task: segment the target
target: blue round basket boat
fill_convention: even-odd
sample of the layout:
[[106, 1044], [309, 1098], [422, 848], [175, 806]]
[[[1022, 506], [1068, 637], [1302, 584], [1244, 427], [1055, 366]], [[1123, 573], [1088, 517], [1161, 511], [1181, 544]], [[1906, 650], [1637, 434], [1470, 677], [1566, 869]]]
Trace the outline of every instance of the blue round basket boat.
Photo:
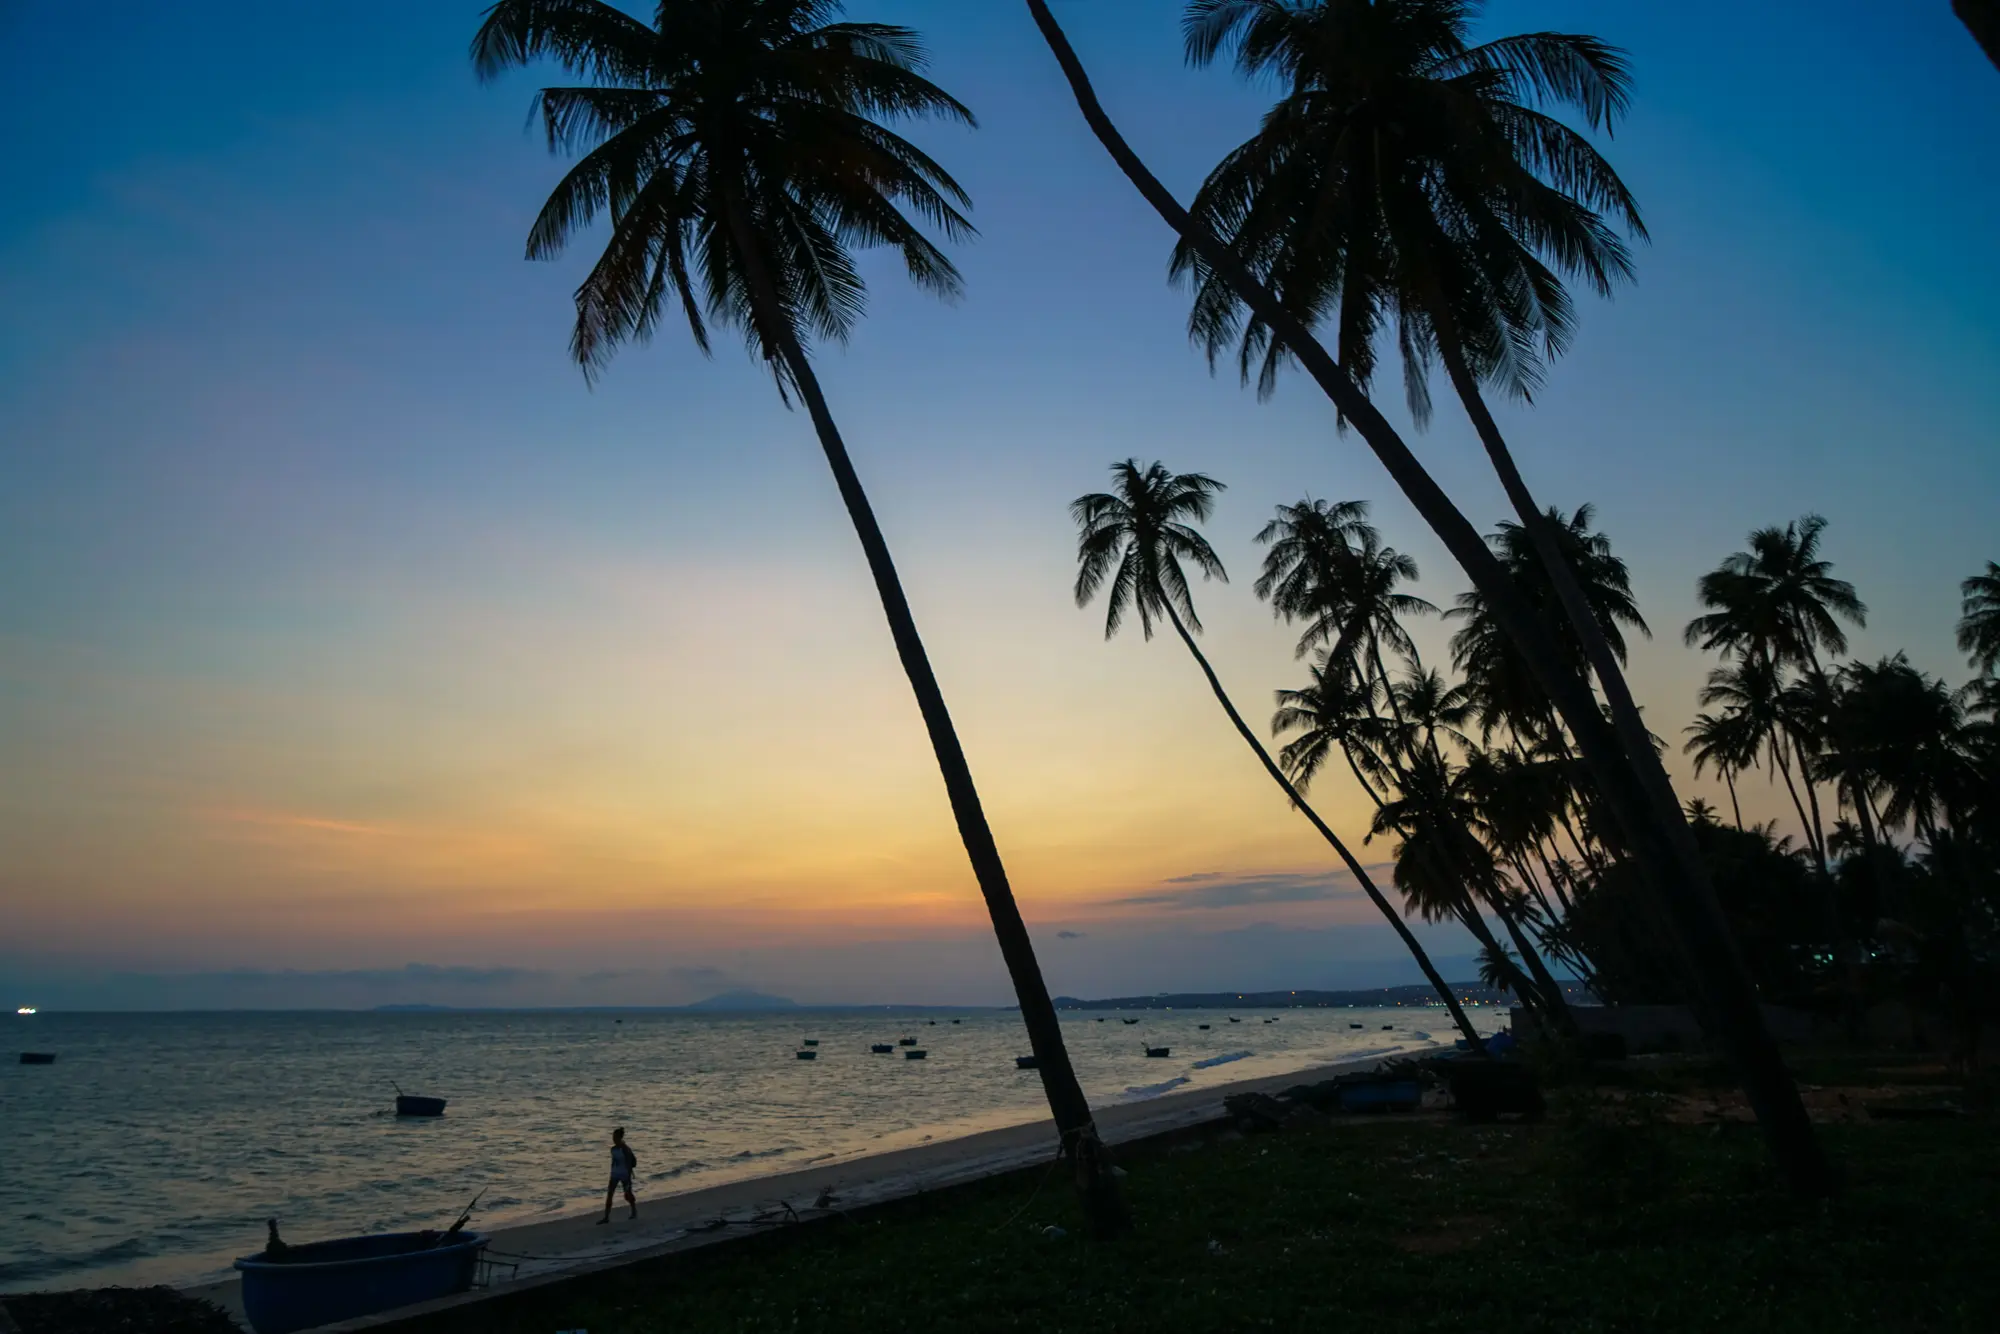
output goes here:
[[486, 1234], [468, 1232], [437, 1246], [437, 1233], [402, 1233], [352, 1237], [291, 1247], [282, 1261], [267, 1260], [262, 1253], [237, 1259], [233, 1267], [242, 1274], [242, 1304], [255, 1334], [283, 1334], [405, 1306], [468, 1290], [473, 1282], [479, 1258], [489, 1239]]

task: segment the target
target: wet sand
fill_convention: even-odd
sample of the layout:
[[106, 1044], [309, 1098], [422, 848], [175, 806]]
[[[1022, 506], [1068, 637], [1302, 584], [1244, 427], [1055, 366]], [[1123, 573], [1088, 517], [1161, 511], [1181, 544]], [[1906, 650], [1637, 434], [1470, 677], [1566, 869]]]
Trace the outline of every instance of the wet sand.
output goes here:
[[[621, 1198], [607, 1225], [594, 1213], [497, 1229], [491, 1234], [489, 1257], [520, 1265], [511, 1280], [496, 1285], [496, 1292], [715, 1242], [754, 1231], [753, 1218], [782, 1214], [787, 1206], [805, 1219], [821, 1215], [814, 1201], [830, 1188], [833, 1210], [876, 1204], [1052, 1161], [1057, 1146], [1053, 1120], [1045, 1119], [825, 1165], [640, 1200], [640, 1217], [630, 1221]], [[1384, 1056], [1371, 1057], [1101, 1107], [1095, 1112], [1099, 1131], [1108, 1144], [1127, 1143], [1219, 1120], [1224, 1115], [1223, 1098], [1246, 1090], [1270, 1092], [1379, 1064]], [[473, 1293], [325, 1328], [358, 1331], [422, 1311], [479, 1299], [483, 1294]], [[239, 1284], [233, 1280], [185, 1289], [191, 1295], [217, 1302], [242, 1321]]]

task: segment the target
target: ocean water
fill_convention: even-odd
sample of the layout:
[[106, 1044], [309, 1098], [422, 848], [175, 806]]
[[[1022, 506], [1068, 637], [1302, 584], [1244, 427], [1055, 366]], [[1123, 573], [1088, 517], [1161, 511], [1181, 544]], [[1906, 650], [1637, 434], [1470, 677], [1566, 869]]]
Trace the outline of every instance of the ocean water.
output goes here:
[[[1038, 1074], [1013, 1068], [1029, 1043], [1014, 1011], [920, 1014], [857, 1010], [744, 1014], [555, 1012], [75, 1014], [0, 1017], [0, 1223], [0, 1292], [113, 1283], [195, 1282], [226, 1275], [231, 1258], [261, 1248], [266, 1217], [277, 1216], [291, 1240], [444, 1225], [481, 1189], [478, 1225], [490, 1227], [583, 1211], [602, 1201], [610, 1127], [622, 1124], [637, 1155], [640, 1199], [1037, 1119], [1046, 1114]], [[1372, 1054], [1421, 1048], [1454, 1037], [1443, 1010], [1400, 1008], [1261, 1012], [1157, 1011], [1134, 1015], [1065, 1012], [1064, 1028], [1078, 1073], [1095, 1104], [1131, 1101]], [[392, 1116], [394, 1088], [450, 1099], [446, 1117], [432, 1121]], [[869, 1044], [916, 1036], [927, 1060], [870, 1054]], [[54, 1066], [14, 1065], [18, 1050], [57, 1051]], [[816, 1061], [793, 1056], [806, 1037], [819, 1039]], [[1145, 1045], [1171, 1046], [1170, 1059], [1146, 1058]]]

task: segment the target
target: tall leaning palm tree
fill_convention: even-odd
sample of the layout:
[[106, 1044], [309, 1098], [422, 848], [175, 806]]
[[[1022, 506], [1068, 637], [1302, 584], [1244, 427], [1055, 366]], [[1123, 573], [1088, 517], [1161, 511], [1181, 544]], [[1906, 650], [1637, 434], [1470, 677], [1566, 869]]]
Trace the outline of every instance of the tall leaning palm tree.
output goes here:
[[[1555, 114], [1569, 110], [1607, 134], [1629, 101], [1630, 77], [1622, 52], [1592, 36], [1547, 32], [1518, 34], [1475, 45], [1469, 35], [1479, 0], [1189, 0], [1184, 23], [1188, 61], [1205, 66], [1230, 51], [1245, 78], [1277, 80], [1284, 92], [1255, 135], [1212, 171], [1190, 209], [1296, 318], [1336, 330], [1338, 358], [1365, 391], [1374, 373], [1378, 342], [1395, 337], [1412, 414], [1421, 425], [1430, 415], [1430, 367], [1441, 365], [1475, 429], [1555, 594], [1551, 623], [1568, 626], [1610, 706], [1610, 719], [1633, 774], [1646, 787], [1654, 821], [1694, 859], [1681, 808], [1657, 759], [1608, 632], [1596, 616], [1558, 530], [1529, 489], [1484, 397], [1489, 388], [1526, 402], [1540, 384], [1544, 363], [1567, 348], [1576, 323], [1565, 279], [1583, 281], [1603, 296], [1631, 275], [1631, 255], [1618, 230], [1646, 236], [1635, 198], [1590, 141]], [[1184, 239], [1173, 264], [1197, 289], [1190, 332], [1215, 354], [1236, 341], [1245, 376], [1261, 355], [1266, 390], [1289, 353], [1226, 277]]]
[[1516, 590], [1475, 529], [1349, 373], [1315, 336], [1308, 321], [1287, 306], [1231, 247], [1188, 212], [1132, 148], [1105, 110], [1077, 53], [1044, 0], [1024, 0], [1029, 13], [1060, 69], [1084, 120], [1122, 174], [1177, 236], [1200, 256], [1286, 348], [1357, 433], [1490, 603], [1495, 618], [1568, 725], [1604, 806], [1634, 854], [1641, 889], [1677, 939], [1703, 1019], [1735, 1065], [1777, 1165], [1794, 1193], [1821, 1196], [1833, 1189], [1833, 1173], [1762, 1013], [1692, 835], [1635, 708], [1615, 725], [1605, 719], [1586, 683], [1566, 666], [1548, 628]]
[[886, 24], [840, 22], [838, 0], [661, 0], [650, 25], [600, 0], [504, 0], [488, 9], [470, 50], [482, 78], [550, 59], [580, 83], [542, 89], [535, 101], [551, 151], [579, 155], [530, 228], [528, 257], [555, 257], [599, 218], [608, 217], [610, 237], [578, 291], [571, 353], [589, 374], [621, 344], [650, 336], [676, 305], [705, 352], [711, 325], [734, 326], [769, 367], [783, 396], [803, 401], [859, 539], [942, 773], [947, 795], [1017, 995], [1051, 1108], [1094, 1228], [1116, 1232], [1125, 1212], [964, 754], [879, 524], [813, 369], [809, 345], [845, 340], [863, 312], [864, 284], [852, 252], [857, 245], [889, 247], [918, 285], [946, 298], [960, 291], [959, 273], [921, 224], [952, 240], [970, 235], [967, 195], [941, 165], [887, 126], [896, 119], [929, 116], [971, 126], [972, 112], [922, 75], [925, 51], [915, 31]]
[[1224, 566], [1193, 523], [1205, 521], [1223, 484], [1201, 473], [1173, 474], [1157, 461], [1143, 468], [1134, 459], [1111, 465], [1114, 491], [1086, 494], [1071, 504], [1071, 515], [1079, 527], [1078, 574], [1073, 593], [1081, 609], [1101, 591], [1106, 595], [1105, 638], [1113, 638], [1129, 611], [1137, 616], [1147, 640], [1159, 620], [1169, 623], [1195, 660], [1225, 715], [1273, 780], [1329, 844], [1370, 899], [1391, 924], [1467, 1039], [1477, 1047], [1481, 1043], [1448, 983], [1439, 974], [1419, 942], [1374, 883], [1365, 866], [1319, 816], [1241, 716], [1194, 637], [1200, 628], [1183, 562], [1194, 567], [1204, 579], [1227, 580]]

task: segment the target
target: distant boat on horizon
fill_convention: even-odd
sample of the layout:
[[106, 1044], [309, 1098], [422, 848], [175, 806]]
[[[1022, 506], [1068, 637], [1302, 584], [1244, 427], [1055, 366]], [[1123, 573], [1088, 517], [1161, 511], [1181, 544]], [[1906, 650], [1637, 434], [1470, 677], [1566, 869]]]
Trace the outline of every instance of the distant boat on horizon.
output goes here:
[[38, 1013], [37, 1007], [25, 1005], [17, 1008], [16, 1015], [23, 1016], [32, 1016]]

